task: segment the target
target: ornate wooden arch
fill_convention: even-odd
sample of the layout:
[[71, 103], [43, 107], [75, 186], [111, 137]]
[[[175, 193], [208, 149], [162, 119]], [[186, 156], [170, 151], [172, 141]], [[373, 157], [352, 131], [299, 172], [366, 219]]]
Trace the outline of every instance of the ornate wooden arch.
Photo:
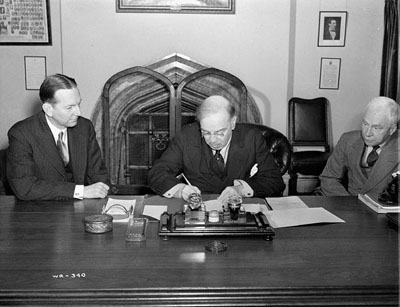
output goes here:
[[[182, 56], [176, 54], [146, 67], [138, 66], [129, 68], [115, 74], [109, 78], [103, 87], [102, 93], [93, 112], [92, 118], [103, 154], [106, 165], [110, 173], [110, 179], [113, 184], [126, 185], [145, 184], [146, 171], [152, 167], [155, 158], [160, 155], [160, 146], [155, 149], [156, 143], [162, 141], [164, 145], [180, 130], [182, 125], [195, 118], [195, 111], [197, 107], [206, 97], [218, 94], [234, 101], [238, 108], [239, 121], [261, 123], [261, 117], [252, 97], [248, 93], [245, 85], [239, 78], [225, 71], [215, 68], [207, 67]], [[149, 127], [141, 127], [142, 131], [128, 131], [133, 117], [140, 116], [149, 117], [162, 115], [168, 116], [168, 130], [162, 132], [154, 130], [149, 120]], [[148, 155], [144, 162], [138, 163], [131, 156], [133, 150], [140, 150], [140, 144], [132, 143], [133, 136], [141, 135], [149, 140], [148, 147], [143, 151], [143, 155]], [[141, 177], [140, 182], [136, 182], [135, 177], [139, 172]]]

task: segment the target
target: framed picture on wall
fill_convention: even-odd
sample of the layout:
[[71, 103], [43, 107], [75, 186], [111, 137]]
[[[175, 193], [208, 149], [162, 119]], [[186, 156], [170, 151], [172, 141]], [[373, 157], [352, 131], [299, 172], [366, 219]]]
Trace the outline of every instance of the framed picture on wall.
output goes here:
[[24, 56], [25, 76], [25, 86], [26, 90], [39, 90], [42, 82], [47, 77], [46, 56]]
[[319, 14], [318, 47], [344, 47], [345, 45], [346, 32], [347, 20], [347, 12], [320, 11]]
[[20, 1], [6, 0], [0, 0], [0, 45], [51, 45], [51, 28], [50, 23], [49, 0]]
[[341, 58], [321, 58], [320, 73], [320, 77], [319, 88], [322, 89], [330, 89], [335, 90], [339, 89], [340, 74], [341, 62]]
[[180, 0], [169, 1], [167, 0], [116, 0], [116, 13], [123, 13], [125, 12], [130, 13], [199, 13], [222, 14], [235, 14], [235, 0], [212, 0], [202, 1]]

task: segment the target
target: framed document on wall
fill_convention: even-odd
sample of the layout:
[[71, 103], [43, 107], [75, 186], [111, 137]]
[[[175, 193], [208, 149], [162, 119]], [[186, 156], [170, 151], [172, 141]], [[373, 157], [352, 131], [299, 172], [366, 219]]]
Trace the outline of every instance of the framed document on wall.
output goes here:
[[0, 0], [0, 45], [51, 45], [51, 28], [50, 23], [49, 0], [26, 0], [22, 1], [8, 0]]
[[42, 82], [47, 76], [46, 57], [42, 56], [24, 56], [25, 76], [25, 86], [26, 90], [39, 90]]
[[339, 89], [340, 72], [341, 62], [341, 58], [321, 58], [320, 77], [320, 81], [319, 88], [322, 89]]
[[325, 12], [321, 11], [319, 14], [319, 20], [318, 43], [318, 47], [344, 47], [345, 45], [346, 28], [347, 22], [347, 12]]

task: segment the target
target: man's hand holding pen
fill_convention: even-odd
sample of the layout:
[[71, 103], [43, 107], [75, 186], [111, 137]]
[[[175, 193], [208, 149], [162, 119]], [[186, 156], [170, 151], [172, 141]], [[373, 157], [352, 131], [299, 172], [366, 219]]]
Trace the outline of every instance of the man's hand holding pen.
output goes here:
[[189, 196], [194, 193], [197, 194], [201, 195], [201, 191], [195, 186], [189, 185], [185, 185], [181, 192], [182, 194], [182, 198], [187, 201], [189, 200]]

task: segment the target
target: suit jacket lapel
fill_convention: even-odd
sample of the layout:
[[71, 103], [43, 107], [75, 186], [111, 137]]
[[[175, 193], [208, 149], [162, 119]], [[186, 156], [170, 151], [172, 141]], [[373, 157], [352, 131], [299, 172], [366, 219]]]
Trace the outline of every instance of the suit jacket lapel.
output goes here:
[[388, 173], [393, 172], [393, 166], [398, 164], [399, 151], [397, 139], [397, 133], [392, 135], [392, 136], [382, 149], [378, 159], [376, 163], [370, 172], [369, 179], [366, 184], [364, 189], [367, 191], [374, 187], [378, 183], [385, 177], [386, 177]]
[[70, 158], [70, 162], [73, 173], [75, 179], [82, 178], [82, 173], [84, 173], [86, 168], [86, 160], [81, 158], [86, 156], [86, 147], [81, 144], [86, 144], [85, 137], [81, 135], [77, 129], [78, 127], [73, 128], [67, 128], [68, 134], [68, 142]]
[[[242, 135], [242, 131], [238, 124], [233, 132], [229, 150], [228, 157], [226, 164], [228, 171], [227, 177], [232, 178], [238, 178], [242, 171], [242, 166], [244, 165], [243, 161], [245, 157], [244, 156], [248, 152], [245, 150], [243, 150], [244, 146], [244, 138]], [[233, 165], [234, 167], [230, 166]]]
[[353, 172], [357, 174], [356, 177], [367, 177], [367, 173], [365, 171], [362, 167], [362, 159], [364, 151], [364, 147], [365, 145], [363, 140], [360, 134], [356, 141], [353, 144], [351, 148], [348, 153], [349, 161], [349, 166], [353, 171]]
[[57, 149], [54, 138], [50, 129], [47, 123], [44, 113], [40, 113], [39, 117], [40, 119], [40, 128], [37, 134], [39, 139], [40, 139], [39, 146], [42, 153], [42, 157], [46, 160], [61, 174], [65, 177], [65, 170], [63, 162], [61, 157]]

